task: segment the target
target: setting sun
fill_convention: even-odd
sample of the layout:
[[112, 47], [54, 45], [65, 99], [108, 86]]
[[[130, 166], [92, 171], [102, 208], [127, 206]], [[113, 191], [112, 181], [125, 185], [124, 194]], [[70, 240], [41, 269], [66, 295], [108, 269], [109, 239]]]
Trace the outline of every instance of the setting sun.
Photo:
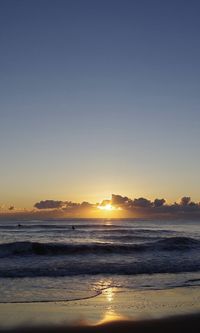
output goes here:
[[115, 210], [115, 206], [114, 208], [111, 204], [107, 204], [105, 205], [101, 205], [97, 207], [102, 210], [109, 211]]

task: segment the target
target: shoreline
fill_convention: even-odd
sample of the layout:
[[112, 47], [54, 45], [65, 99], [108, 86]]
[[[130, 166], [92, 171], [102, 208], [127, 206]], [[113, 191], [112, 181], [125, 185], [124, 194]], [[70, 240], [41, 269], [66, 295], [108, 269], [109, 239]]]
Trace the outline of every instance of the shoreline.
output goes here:
[[188, 315], [196, 313], [200, 313], [200, 287], [182, 287], [159, 290], [133, 290], [115, 287], [102, 290], [101, 294], [86, 299], [65, 301], [43, 302], [21, 303], [0, 303], [0, 329], [13, 329], [19, 327], [33, 327], [47, 325], [60, 325], [74, 325], [74, 323], [85, 322], [92, 326], [109, 322], [122, 320], [137, 321], [151, 320], [165, 318], [173, 316]]

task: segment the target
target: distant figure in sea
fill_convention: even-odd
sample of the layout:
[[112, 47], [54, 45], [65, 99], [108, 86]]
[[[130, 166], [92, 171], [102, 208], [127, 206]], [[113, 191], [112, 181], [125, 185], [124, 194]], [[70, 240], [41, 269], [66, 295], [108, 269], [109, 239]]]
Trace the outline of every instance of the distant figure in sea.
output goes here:
[[75, 230], [75, 226], [72, 226], [72, 230]]
[[21, 227], [23, 225], [19, 224], [18, 223], [18, 227]]

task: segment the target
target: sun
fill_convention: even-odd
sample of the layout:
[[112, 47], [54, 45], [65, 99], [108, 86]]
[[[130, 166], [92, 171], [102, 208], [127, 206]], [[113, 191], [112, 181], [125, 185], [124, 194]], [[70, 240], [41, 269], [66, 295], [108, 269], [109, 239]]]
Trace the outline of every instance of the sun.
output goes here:
[[107, 204], [105, 205], [101, 205], [97, 207], [101, 210], [110, 211], [111, 211], [115, 210], [115, 206], [114, 208], [111, 204]]

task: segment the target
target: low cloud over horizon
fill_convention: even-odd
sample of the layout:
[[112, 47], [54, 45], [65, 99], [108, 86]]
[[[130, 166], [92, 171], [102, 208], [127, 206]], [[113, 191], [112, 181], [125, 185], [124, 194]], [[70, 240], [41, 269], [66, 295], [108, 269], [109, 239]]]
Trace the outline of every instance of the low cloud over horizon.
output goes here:
[[67, 211], [65, 210], [84, 209], [89, 209], [87, 208], [95, 209], [100, 207], [102, 208], [108, 205], [112, 206], [113, 210], [123, 210], [128, 212], [153, 213], [167, 213], [171, 214], [176, 213], [192, 213], [190, 212], [200, 213], [200, 202], [196, 203], [192, 201], [191, 197], [186, 196], [182, 197], [178, 203], [168, 204], [164, 198], [157, 198], [152, 201], [146, 198], [142, 197], [131, 199], [125, 196], [113, 194], [111, 200], [104, 200], [100, 203], [94, 204], [87, 202], [77, 203], [68, 201], [45, 200], [35, 203], [34, 208], [40, 210], [53, 209]]
[[84, 201], [80, 203], [70, 201], [52, 200], [46, 199], [35, 203], [32, 210], [21, 210], [17, 209], [13, 206], [9, 206], [6, 213], [5, 209], [0, 212], [0, 217], [5, 217], [9, 215], [9, 217], [30, 218], [48, 218], [87, 217], [100, 217], [104, 216], [124, 218], [129, 217], [146, 217], [144, 218], [153, 217], [174, 217], [193, 218], [200, 217], [200, 203], [195, 202], [188, 196], [182, 197], [178, 203], [168, 204], [164, 198], [156, 198], [152, 201], [146, 198], [142, 197], [132, 199], [126, 196], [112, 194], [111, 199], [104, 200], [100, 203], [92, 203]]

